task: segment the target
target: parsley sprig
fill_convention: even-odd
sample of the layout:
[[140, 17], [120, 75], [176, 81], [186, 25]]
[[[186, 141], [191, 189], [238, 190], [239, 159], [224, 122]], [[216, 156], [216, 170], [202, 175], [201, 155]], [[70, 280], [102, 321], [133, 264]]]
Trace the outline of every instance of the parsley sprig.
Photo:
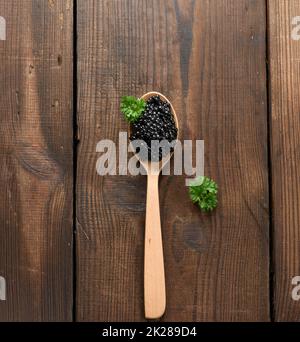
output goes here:
[[120, 108], [125, 118], [128, 122], [132, 123], [138, 120], [142, 113], [145, 109], [146, 105], [146, 102], [142, 99], [135, 98], [134, 96], [123, 96], [121, 100], [121, 104]]
[[212, 211], [216, 207], [218, 202], [217, 200], [218, 186], [214, 181], [209, 178], [205, 176], [201, 176], [196, 178], [189, 186], [189, 194], [191, 199], [193, 203], [197, 204], [202, 211], [207, 212]]

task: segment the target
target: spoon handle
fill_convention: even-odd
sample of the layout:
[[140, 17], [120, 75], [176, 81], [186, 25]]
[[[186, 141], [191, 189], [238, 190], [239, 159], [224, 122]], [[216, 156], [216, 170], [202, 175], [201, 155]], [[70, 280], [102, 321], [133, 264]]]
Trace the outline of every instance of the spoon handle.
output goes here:
[[162, 240], [160, 216], [158, 183], [159, 175], [149, 174], [147, 178], [147, 191], [146, 214], [145, 241], [144, 279], [144, 288], [145, 314], [146, 318], [153, 319], [161, 317], [164, 313], [166, 305], [165, 280], [163, 254]]

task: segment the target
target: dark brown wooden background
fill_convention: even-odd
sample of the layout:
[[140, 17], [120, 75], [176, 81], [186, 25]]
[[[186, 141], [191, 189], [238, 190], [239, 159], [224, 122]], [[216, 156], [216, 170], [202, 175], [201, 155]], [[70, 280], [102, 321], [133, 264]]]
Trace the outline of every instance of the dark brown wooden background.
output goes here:
[[167, 286], [167, 309], [162, 321], [300, 321], [300, 302], [291, 300], [292, 278], [300, 274], [300, 133], [300, 42], [291, 38], [292, 18], [300, 15], [300, 2], [296, 0], [40, 0], [0, 0], [0, 15], [7, 21], [7, 40], [0, 42], [0, 272], [7, 282], [7, 301], [0, 301], [0, 321], [143, 321], [143, 246], [146, 180], [144, 176], [98, 176], [96, 172], [96, 143], [103, 138], [117, 140], [119, 132], [128, 129], [119, 112], [120, 96], [127, 94], [140, 95], [151, 90], [161, 91], [170, 98], [178, 114], [183, 139], [203, 139], [205, 143], [205, 174], [216, 180], [220, 189], [218, 210], [205, 216], [189, 201], [184, 176], [161, 177], [160, 192]]

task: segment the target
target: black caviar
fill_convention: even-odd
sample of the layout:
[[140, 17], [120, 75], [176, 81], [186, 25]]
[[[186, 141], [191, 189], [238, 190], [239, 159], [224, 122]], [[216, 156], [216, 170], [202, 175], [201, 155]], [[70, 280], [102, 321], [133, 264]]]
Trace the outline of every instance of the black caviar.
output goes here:
[[164, 156], [173, 151], [178, 132], [172, 112], [170, 104], [168, 102], [164, 101], [156, 94], [147, 100], [145, 110], [137, 121], [132, 124], [130, 139], [132, 141], [142, 140], [141, 148], [137, 148], [137, 151], [142, 160], [160, 161]]

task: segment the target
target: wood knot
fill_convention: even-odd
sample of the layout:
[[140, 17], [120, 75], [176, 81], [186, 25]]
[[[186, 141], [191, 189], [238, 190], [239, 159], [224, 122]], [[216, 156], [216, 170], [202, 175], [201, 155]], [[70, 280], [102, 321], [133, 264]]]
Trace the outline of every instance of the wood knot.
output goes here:
[[23, 167], [25, 169], [32, 174], [37, 177], [41, 179], [50, 180], [61, 180], [63, 176], [61, 169], [58, 163], [49, 156], [46, 150], [45, 150], [39, 146], [30, 145], [19, 142], [17, 146], [17, 151], [16, 155], [18, 160]]

